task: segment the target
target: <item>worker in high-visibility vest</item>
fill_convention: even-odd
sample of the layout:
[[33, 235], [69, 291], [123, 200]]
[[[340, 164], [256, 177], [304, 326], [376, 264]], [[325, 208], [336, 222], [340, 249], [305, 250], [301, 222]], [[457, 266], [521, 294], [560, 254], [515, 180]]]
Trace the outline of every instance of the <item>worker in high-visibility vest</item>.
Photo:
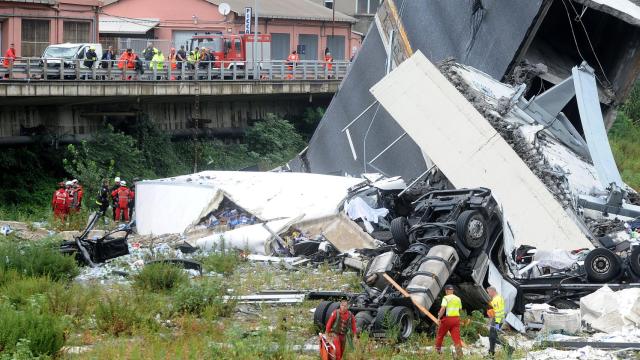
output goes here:
[[491, 286], [486, 289], [488, 294], [491, 299], [490, 304], [490, 309], [486, 312], [492, 322], [490, 322], [489, 341], [489, 354], [494, 357], [495, 351], [495, 345], [499, 344], [506, 348], [509, 357], [513, 350], [508, 344], [500, 339], [498, 332], [501, 330], [502, 324], [506, 316], [505, 309], [505, 303], [504, 299], [497, 291], [495, 287]]
[[443, 298], [438, 315], [439, 324], [435, 346], [437, 352], [441, 354], [442, 342], [449, 331], [455, 346], [457, 357], [462, 357], [462, 342], [460, 336], [460, 312], [462, 308], [462, 303], [460, 298], [454, 294], [454, 289], [453, 285], [445, 285], [445, 291], [446, 295]]

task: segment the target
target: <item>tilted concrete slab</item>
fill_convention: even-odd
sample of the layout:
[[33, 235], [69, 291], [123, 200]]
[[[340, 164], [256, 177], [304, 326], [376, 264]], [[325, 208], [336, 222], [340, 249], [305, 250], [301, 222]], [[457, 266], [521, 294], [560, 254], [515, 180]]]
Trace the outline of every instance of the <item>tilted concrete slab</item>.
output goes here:
[[471, 188], [481, 186], [491, 189], [496, 199], [508, 216], [507, 220], [517, 245], [526, 244], [545, 249], [559, 248], [563, 249], [592, 248], [592, 243], [546, 188], [493, 127], [488, 122], [440, 72], [421, 52], [418, 52], [371, 88], [372, 94], [407, 133], [434, 162], [456, 188]]

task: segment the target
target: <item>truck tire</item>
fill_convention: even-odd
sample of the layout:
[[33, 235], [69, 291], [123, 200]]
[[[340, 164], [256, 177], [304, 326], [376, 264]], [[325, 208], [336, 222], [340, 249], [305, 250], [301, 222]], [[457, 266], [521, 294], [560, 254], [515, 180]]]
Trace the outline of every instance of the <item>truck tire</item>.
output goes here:
[[356, 322], [357, 334], [361, 334], [363, 330], [364, 331], [368, 331], [369, 327], [373, 321], [374, 319], [370, 312], [366, 311], [361, 311], [356, 314], [355, 317]]
[[390, 230], [396, 246], [399, 251], [403, 252], [408, 248], [410, 244], [409, 237], [407, 233], [408, 227], [408, 220], [404, 217], [399, 217], [392, 220], [390, 224]]
[[466, 210], [461, 213], [456, 222], [456, 229], [458, 238], [467, 248], [472, 249], [480, 248], [485, 244], [487, 237], [487, 225], [486, 220], [480, 212], [475, 210]]
[[407, 307], [403, 306], [397, 306], [392, 308], [389, 314], [391, 321], [392, 326], [396, 328], [398, 332], [397, 337], [397, 341], [405, 341], [413, 334], [414, 328], [414, 315], [411, 309]]
[[329, 301], [322, 301], [316, 308], [314, 312], [314, 324], [324, 331], [324, 328], [326, 324], [325, 321], [326, 311], [327, 313], [328, 307], [333, 303]]
[[325, 314], [323, 322], [323, 326], [327, 326], [326, 325], [332, 313], [340, 307], [340, 302], [332, 302], [327, 308], [327, 310]]
[[640, 277], [640, 246], [636, 246], [631, 253], [629, 260], [630, 266], [632, 271], [635, 275]]
[[567, 299], [556, 299], [548, 303], [553, 306], [557, 309], [579, 309], [580, 307], [579, 305], [572, 301]]
[[378, 330], [385, 330], [388, 328], [387, 323], [391, 321], [389, 313], [394, 306], [380, 306], [377, 311], [376, 315], [373, 322], [373, 329]]
[[586, 256], [584, 264], [586, 273], [589, 280], [594, 282], [605, 283], [615, 279], [620, 274], [621, 268], [621, 259], [614, 253], [610, 250], [603, 248], [597, 248], [593, 250]]

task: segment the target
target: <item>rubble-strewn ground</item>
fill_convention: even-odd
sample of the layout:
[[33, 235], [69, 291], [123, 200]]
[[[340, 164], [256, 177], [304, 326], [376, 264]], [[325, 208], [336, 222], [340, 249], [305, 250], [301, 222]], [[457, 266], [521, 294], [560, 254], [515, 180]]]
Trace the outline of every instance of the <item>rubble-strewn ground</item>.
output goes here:
[[[39, 353], [33, 349], [60, 349], [51, 357], [66, 359], [316, 359], [318, 355], [317, 329], [313, 326], [313, 310], [320, 301], [307, 301], [290, 305], [240, 304], [232, 298], [268, 290], [328, 290], [359, 291], [360, 274], [353, 271], [340, 271], [326, 264], [313, 265], [309, 263], [293, 268], [289, 265], [248, 261], [236, 252], [183, 255], [164, 244], [155, 243], [152, 249], [141, 245], [134, 237], [130, 242], [132, 253], [113, 260], [97, 268], [76, 268], [74, 262], [57, 254], [55, 245], [59, 238], [42, 240], [34, 253], [23, 246], [36, 244], [10, 235], [0, 238], [0, 286], [0, 320], [13, 324], [0, 328], [0, 347], [9, 343], [0, 353], [0, 358], [28, 358]], [[452, 359], [449, 338], [445, 343], [448, 350], [442, 358], [433, 351], [433, 334], [428, 331], [414, 334], [405, 344], [389, 340], [372, 340], [365, 334], [357, 341], [355, 349], [345, 359]], [[589, 359], [596, 355], [603, 359], [614, 359], [615, 355], [591, 349], [563, 352], [553, 349], [536, 348], [532, 339], [522, 335], [510, 333], [506, 336], [516, 349], [514, 359]], [[471, 324], [463, 327], [466, 359], [481, 359], [485, 356], [488, 342], [480, 314], [476, 314]], [[144, 261], [186, 256], [203, 263], [204, 275], [161, 265], [152, 269]], [[32, 339], [31, 343], [19, 342], [17, 347], [10, 343], [11, 337]], [[23, 333], [12, 334], [10, 330], [24, 326]], [[500, 351], [495, 358], [506, 359], [506, 354]], [[232, 301], [225, 301], [222, 296], [231, 296]]]
[[[53, 270], [50, 274], [59, 274], [55, 278], [38, 272], [26, 274], [6, 262], [0, 264], [0, 310], [14, 312], [20, 316], [50, 317], [55, 325], [46, 330], [35, 327], [31, 330], [43, 338], [55, 340], [55, 329], [63, 329], [63, 347], [55, 357], [73, 359], [211, 358], [216, 359], [317, 359], [317, 330], [312, 323], [313, 310], [320, 301], [308, 301], [291, 305], [269, 305], [226, 303], [221, 299], [223, 295], [239, 296], [252, 294], [262, 290], [333, 290], [358, 291], [360, 274], [350, 271], [341, 272], [324, 264], [316, 266], [308, 264], [292, 269], [282, 265], [247, 261], [234, 252], [226, 254], [195, 255], [203, 262], [204, 276], [190, 274], [185, 282], [166, 276], [154, 280], [165, 284], [175, 281], [174, 288], [150, 290], [135, 273], [140, 269], [138, 260], [174, 256], [173, 252], [160, 246], [152, 252], [147, 249], [132, 249], [134, 254], [119, 258], [100, 268], [70, 268], [73, 263], [65, 262], [66, 269]], [[347, 359], [389, 359], [440, 358], [433, 353], [433, 335], [422, 332], [401, 345], [388, 341], [374, 341], [363, 335]], [[25, 242], [11, 235], [0, 239], [0, 250], [24, 246]], [[30, 352], [28, 344], [6, 349], [15, 356], [22, 351]], [[480, 349], [470, 345], [466, 352], [476, 352], [469, 359], [481, 359]], [[21, 266], [15, 259], [9, 262], [19, 267], [29, 263], [24, 258]], [[0, 343], [9, 336], [0, 329]], [[58, 259], [50, 251], [45, 257]], [[466, 332], [472, 334], [477, 331], [470, 327]], [[28, 336], [38, 338], [30, 332]], [[9, 256], [19, 257], [17, 253]]]

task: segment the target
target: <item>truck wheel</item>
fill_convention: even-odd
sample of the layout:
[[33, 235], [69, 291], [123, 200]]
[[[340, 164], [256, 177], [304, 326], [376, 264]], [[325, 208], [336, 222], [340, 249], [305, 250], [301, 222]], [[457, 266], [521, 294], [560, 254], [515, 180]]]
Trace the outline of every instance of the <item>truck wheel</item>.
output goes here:
[[632, 272], [637, 276], [640, 276], [640, 246], [636, 246], [632, 252], [629, 258], [629, 261]]
[[380, 306], [377, 311], [376, 315], [373, 322], [373, 329], [378, 330], [384, 330], [388, 328], [388, 324], [391, 320], [389, 314], [393, 306]]
[[367, 330], [373, 321], [374, 319], [370, 312], [366, 311], [360, 311], [362, 312], [358, 312], [355, 316], [357, 332], [359, 334]]
[[326, 325], [325, 320], [326, 313], [328, 309], [328, 307], [333, 303], [329, 301], [322, 301], [316, 308], [314, 312], [314, 324], [319, 327], [319, 328], [324, 330], [324, 326]]
[[461, 213], [457, 220], [456, 229], [458, 238], [467, 248], [474, 249], [479, 248], [484, 245], [487, 237], [487, 227], [485, 218], [481, 213], [475, 210], [466, 210]]
[[597, 248], [593, 250], [586, 256], [584, 264], [587, 277], [590, 281], [603, 283], [608, 282], [614, 279], [619, 275], [621, 268], [621, 259], [610, 250], [603, 248]]
[[398, 306], [392, 308], [389, 314], [391, 321], [392, 326], [398, 330], [397, 339], [399, 341], [406, 341], [412, 334], [414, 330], [414, 316], [412, 311], [408, 307], [402, 306]]
[[323, 326], [327, 326], [326, 325], [332, 313], [340, 307], [340, 302], [332, 302], [327, 308], [327, 310], [325, 314], [323, 322]]
[[556, 299], [548, 303], [558, 309], [579, 309], [580, 306], [574, 302], [570, 300], [566, 299]]
[[404, 217], [399, 217], [392, 220], [390, 224], [390, 230], [396, 246], [400, 251], [404, 251], [408, 248], [410, 244], [409, 237], [407, 231], [409, 227], [407, 219]]

